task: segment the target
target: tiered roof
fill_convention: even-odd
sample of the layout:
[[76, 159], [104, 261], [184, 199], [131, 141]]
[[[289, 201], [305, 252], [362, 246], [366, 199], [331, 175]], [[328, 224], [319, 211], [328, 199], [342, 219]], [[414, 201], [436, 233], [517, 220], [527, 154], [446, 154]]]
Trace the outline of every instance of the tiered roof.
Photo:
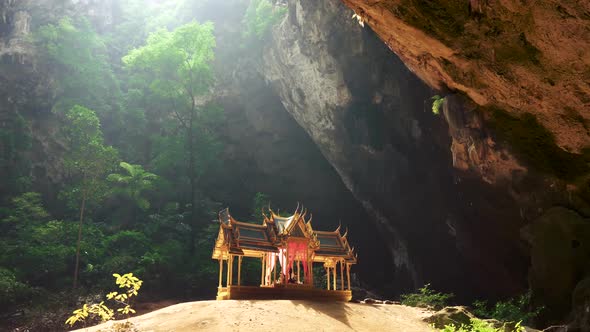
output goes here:
[[212, 256], [213, 259], [226, 259], [229, 254], [259, 257], [262, 252], [279, 252], [279, 247], [284, 247], [290, 238], [298, 238], [307, 239], [309, 247], [315, 252], [314, 261], [321, 262], [336, 259], [343, 259], [349, 263], [356, 263], [357, 257], [347, 240], [347, 230], [344, 235], [340, 235], [340, 225], [334, 232], [324, 231], [315, 231], [312, 227], [311, 216], [306, 220], [307, 211], [298, 206], [294, 214], [288, 217], [281, 217], [269, 208], [269, 216], [263, 213], [264, 217], [262, 225], [258, 225], [235, 220], [231, 215], [228, 208], [222, 210], [219, 214], [220, 228]]

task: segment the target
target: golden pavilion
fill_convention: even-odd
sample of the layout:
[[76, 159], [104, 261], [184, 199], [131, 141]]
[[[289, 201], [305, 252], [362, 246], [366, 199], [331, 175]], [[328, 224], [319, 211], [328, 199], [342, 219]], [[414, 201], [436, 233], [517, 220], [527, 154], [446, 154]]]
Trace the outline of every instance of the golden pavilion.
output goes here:
[[[217, 300], [236, 299], [317, 299], [350, 301], [352, 297], [350, 285], [350, 270], [352, 265], [357, 263], [357, 256], [351, 248], [347, 239], [347, 232], [340, 234], [340, 226], [334, 231], [317, 231], [312, 228], [311, 216], [306, 220], [307, 211], [298, 206], [294, 214], [288, 217], [283, 217], [268, 209], [268, 216], [263, 212], [264, 219], [261, 225], [237, 221], [230, 214], [227, 208], [219, 213], [220, 227], [213, 251], [212, 258], [219, 261], [219, 280]], [[261, 260], [260, 286], [244, 286], [241, 279], [242, 262], [245, 257]], [[319, 265], [325, 270], [326, 285], [314, 285], [314, 271]], [[226, 278], [224, 286], [223, 282], [224, 269]], [[237, 262], [237, 268], [233, 265]]]

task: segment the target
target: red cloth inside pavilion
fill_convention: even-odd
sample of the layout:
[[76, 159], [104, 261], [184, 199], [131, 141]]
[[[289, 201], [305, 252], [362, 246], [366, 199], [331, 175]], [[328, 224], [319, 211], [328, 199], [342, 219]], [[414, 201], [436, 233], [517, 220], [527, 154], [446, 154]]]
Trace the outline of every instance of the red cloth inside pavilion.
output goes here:
[[290, 277], [289, 272], [289, 268], [293, 269], [291, 272], [296, 275], [296, 268], [293, 268], [293, 263], [297, 260], [302, 262], [304, 274], [303, 280], [307, 280], [308, 270], [308, 239], [289, 239], [287, 243], [287, 248], [280, 248], [278, 253], [269, 253], [267, 257], [266, 272], [266, 280], [270, 282], [271, 280], [271, 274], [276, 263], [276, 259], [277, 255], [281, 266], [281, 273], [286, 277], [287, 281]]

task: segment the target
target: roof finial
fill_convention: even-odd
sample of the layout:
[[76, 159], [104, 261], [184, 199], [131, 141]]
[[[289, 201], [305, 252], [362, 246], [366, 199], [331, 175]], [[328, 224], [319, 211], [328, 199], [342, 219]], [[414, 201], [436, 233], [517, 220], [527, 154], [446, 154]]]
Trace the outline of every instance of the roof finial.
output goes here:
[[346, 238], [348, 232], [348, 228], [346, 226], [346, 229], [344, 235], [341, 236], [344, 238]]
[[302, 213], [300, 214], [300, 218], [302, 218], [305, 222], [305, 218], [304, 220], [306, 213], [307, 215], [308, 210], [306, 209], [302, 209]]
[[267, 219], [269, 219], [265, 213], [264, 211], [264, 207], [261, 207], [261, 213], [263, 217], [263, 221]]
[[339, 220], [339, 225], [337, 229], [334, 231], [337, 232], [339, 235], [340, 233], [341, 223]]

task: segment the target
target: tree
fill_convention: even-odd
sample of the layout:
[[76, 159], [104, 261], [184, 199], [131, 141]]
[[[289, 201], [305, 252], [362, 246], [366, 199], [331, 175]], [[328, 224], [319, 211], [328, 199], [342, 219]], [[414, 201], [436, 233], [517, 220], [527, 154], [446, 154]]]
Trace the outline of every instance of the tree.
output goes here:
[[252, 217], [254, 222], [258, 223], [260, 221], [264, 218], [263, 211], [263, 210], [269, 206], [270, 202], [270, 197], [264, 193], [258, 192], [254, 195], [252, 209], [251, 217]]
[[261, 40], [272, 26], [278, 23], [286, 16], [287, 10], [286, 6], [275, 5], [268, 0], [251, 0], [247, 8], [243, 19], [243, 23], [245, 26], [245, 31], [244, 33], [245, 37], [250, 37], [254, 36]]
[[66, 112], [65, 116], [67, 123], [65, 127], [65, 134], [69, 149], [64, 158], [65, 169], [73, 176], [77, 177], [77, 181], [72, 191], [79, 202], [79, 215], [78, 236], [76, 244], [76, 253], [73, 286], [76, 289], [78, 278], [80, 247], [85, 210], [88, 200], [99, 198], [100, 189], [104, 185], [103, 181], [105, 174], [116, 164], [117, 154], [115, 149], [104, 145], [99, 119], [93, 110], [77, 105]]
[[75, 19], [64, 17], [54, 24], [48, 24], [41, 27], [34, 35], [35, 43], [41, 55], [40, 59], [57, 83], [57, 98], [54, 108], [64, 112], [75, 105], [84, 105], [95, 110], [104, 118], [108, 115], [114, 116], [112, 110], [118, 107], [117, 103], [120, 97], [120, 92], [118, 82], [114, 76], [108, 60], [108, 53], [103, 39], [95, 31], [88, 20], [83, 17]]
[[171, 116], [175, 119], [177, 128], [183, 132], [185, 145], [183, 150], [187, 152], [185, 167], [190, 186], [190, 197], [189, 202], [192, 234], [189, 251], [194, 251], [194, 243], [198, 227], [197, 217], [198, 211], [198, 181], [206, 169], [215, 150], [216, 142], [211, 129], [219, 110], [209, 105], [204, 97], [209, 91], [213, 83], [211, 64], [214, 58], [215, 39], [213, 35], [213, 24], [192, 22], [179, 27], [172, 32], [162, 29], [150, 35], [145, 46], [133, 50], [122, 59], [128, 69], [134, 71], [135, 81], [146, 82], [151, 92], [167, 103]]
[[153, 188], [153, 181], [159, 177], [152, 173], [145, 171], [141, 165], [132, 165], [126, 162], [122, 162], [118, 165], [126, 171], [126, 174], [121, 174], [115, 173], [108, 175], [107, 180], [118, 185], [122, 186], [120, 191], [132, 199], [133, 202], [136, 203], [139, 208], [146, 211], [150, 206], [149, 201], [142, 196], [142, 192]]

